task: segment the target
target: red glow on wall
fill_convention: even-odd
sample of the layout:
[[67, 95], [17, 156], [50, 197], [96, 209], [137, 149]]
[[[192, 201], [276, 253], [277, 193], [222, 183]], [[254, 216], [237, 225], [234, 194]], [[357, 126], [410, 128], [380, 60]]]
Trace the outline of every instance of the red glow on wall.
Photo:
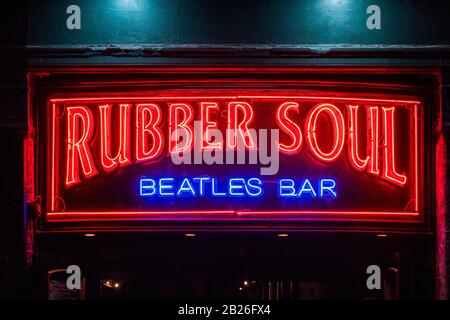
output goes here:
[[66, 148], [67, 152], [66, 181], [66, 185], [69, 186], [80, 182], [80, 172], [79, 168], [81, 165], [81, 171], [85, 177], [90, 177], [95, 176], [98, 172], [93, 160], [91, 150], [88, 144], [93, 135], [94, 129], [94, 122], [92, 113], [88, 108], [80, 106], [75, 107], [67, 107], [67, 144]]

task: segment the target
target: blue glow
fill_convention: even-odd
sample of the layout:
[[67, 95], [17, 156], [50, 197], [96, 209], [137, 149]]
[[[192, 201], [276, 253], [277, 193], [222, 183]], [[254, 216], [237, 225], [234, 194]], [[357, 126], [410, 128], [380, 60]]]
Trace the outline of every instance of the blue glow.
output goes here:
[[170, 177], [158, 178], [148, 178], [142, 177], [139, 183], [139, 192], [140, 196], [147, 197], [155, 196], [162, 197], [175, 197], [173, 196], [194, 198], [199, 197], [259, 197], [263, 192], [263, 182], [258, 178], [232, 178], [222, 181], [216, 178], [204, 177], [185, 178], [178, 180]]
[[194, 180], [192, 181], [199, 181], [199, 190], [198, 194], [201, 196], [205, 195], [204, 194], [204, 181], [210, 181], [210, 178], [208, 177], [196, 177], [192, 179]]

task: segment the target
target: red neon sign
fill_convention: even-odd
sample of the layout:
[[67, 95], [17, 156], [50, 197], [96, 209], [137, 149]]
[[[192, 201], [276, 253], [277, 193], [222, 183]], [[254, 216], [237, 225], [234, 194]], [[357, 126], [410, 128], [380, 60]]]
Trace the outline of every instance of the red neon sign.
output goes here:
[[[230, 90], [199, 95], [189, 91], [175, 95], [159, 92], [146, 96], [125, 95], [110, 97], [57, 97], [49, 100], [49, 139], [47, 219], [51, 220], [180, 219], [211, 219], [216, 220], [249, 219], [332, 219], [377, 220], [381, 217], [394, 220], [412, 221], [420, 216], [422, 205], [419, 192], [421, 124], [418, 116], [423, 106], [419, 99], [382, 98], [358, 96], [327, 96], [288, 94], [278, 95], [268, 91], [254, 92]], [[221, 163], [171, 163], [171, 156], [191, 152], [218, 158], [217, 154], [236, 151], [240, 141], [246, 152], [260, 152], [262, 140], [253, 133], [262, 130], [277, 130], [276, 150], [279, 154], [279, 172], [267, 176], [258, 174], [258, 163]]]

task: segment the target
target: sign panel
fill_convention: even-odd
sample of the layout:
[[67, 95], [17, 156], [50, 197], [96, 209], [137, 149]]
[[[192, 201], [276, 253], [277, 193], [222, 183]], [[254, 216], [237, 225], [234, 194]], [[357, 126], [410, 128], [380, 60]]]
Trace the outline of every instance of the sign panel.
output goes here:
[[127, 92], [90, 95], [51, 96], [47, 106], [47, 195], [46, 208], [48, 221], [145, 219], [170, 220], [234, 220], [273, 219], [302, 220], [342, 219], [384, 221], [416, 221], [421, 218], [423, 205], [421, 188], [423, 131], [422, 122], [423, 103], [420, 99], [384, 95], [346, 94], [333, 92], [321, 93], [296, 90], [234, 89], [218, 90], [153, 90], [144, 95]]

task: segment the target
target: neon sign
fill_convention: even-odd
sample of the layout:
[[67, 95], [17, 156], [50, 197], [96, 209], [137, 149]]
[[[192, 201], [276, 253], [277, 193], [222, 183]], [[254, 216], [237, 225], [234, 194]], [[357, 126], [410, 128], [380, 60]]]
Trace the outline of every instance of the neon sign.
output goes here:
[[[131, 95], [83, 97], [58, 97], [49, 99], [48, 126], [49, 150], [47, 220], [63, 220], [71, 217], [105, 219], [115, 216], [147, 219], [169, 217], [172, 213], [182, 217], [212, 219], [219, 214], [222, 219], [253, 218], [293, 219], [306, 215], [311, 219], [333, 216], [368, 218], [374, 215], [410, 220], [419, 216], [422, 206], [419, 192], [421, 160], [419, 153], [422, 125], [419, 120], [422, 107], [421, 100], [384, 97], [313, 95], [288, 92], [278, 95], [272, 91], [229, 90], [200, 93], [188, 91], [175, 95], [160, 91], [144, 96]], [[265, 157], [277, 163], [277, 167], [268, 174], [262, 171], [261, 153], [265, 143], [271, 146]], [[236, 153], [242, 151], [244, 155], [236, 161]]]

